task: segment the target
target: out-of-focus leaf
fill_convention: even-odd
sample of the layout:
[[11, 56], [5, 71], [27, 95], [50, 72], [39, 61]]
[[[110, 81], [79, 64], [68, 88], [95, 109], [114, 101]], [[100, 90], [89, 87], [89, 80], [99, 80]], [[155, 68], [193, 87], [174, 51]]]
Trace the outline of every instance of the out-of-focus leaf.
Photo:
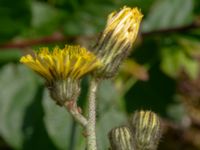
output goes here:
[[0, 133], [4, 140], [11, 146], [15, 149], [31, 150], [40, 149], [44, 149], [55, 150], [56, 148], [49, 137], [45, 127], [43, 119], [44, 115], [44, 111], [42, 106], [42, 102], [43, 90], [44, 86], [42, 85], [38, 86], [39, 78], [36, 78], [35, 74], [31, 71], [23, 66], [19, 65], [5, 65], [2, 69], [0, 75], [0, 79], [1, 83], [0, 88], [0, 93], [1, 97], [0, 104], [0, 118], [1, 122], [0, 127]]
[[8, 40], [8, 39], [13, 37], [17, 34], [21, 32], [28, 26], [30, 25], [31, 12], [30, 9], [30, 0], [20, 0], [16, 1], [8, 0], [1, 0], [0, 3], [0, 14], [1, 18], [0, 22], [0, 42], [3, 41]]
[[195, 13], [198, 14], [200, 13], [200, 8], [199, 10], [200, 5], [200, 1], [198, 0], [194, 0], [195, 4]]
[[138, 80], [147, 81], [149, 79], [149, 75], [147, 71], [147, 67], [143, 66], [139, 64], [135, 61], [132, 59], [128, 59], [126, 60], [125, 60], [120, 68], [120, 71], [118, 75], [115, 80], [115, 86], [119, 95], [123, 98], [127, 92], [137, 81]]
[[146, 16], [147, 13], [148, 15], [149, 9], [150, 9], [152, 5], [156, 0], [144, 0], [146, 1], [138, 0], [126, 0], [122, 1], [118, 1], [117, 0], [118, 4], [119, 2], [121, 7], [125, 6], [136, 7], [140, 8], [143, 14]]
[[[87, 3], [89, 4], [82, 5], [79, 10], [73, 13], [69, 13], [69, 14], [64, 23], [64, 33], [70, 35], [80, 35], [78, 34], [87, 35], [93, 35], [101, 31], [105, 25], [106, 19], [108, 14], [113, 11], [112, 7], [110, 7], [106, 5], [97, 5], [93, 3]], [[97, 10], [101, 10], [102, 11], [97, 11]]]
[[47, 3], [34, 1], [33, 0], [31, 9], [32, 11], [32, 15], [31, 26], [30, 30], [27, 31], [25, 31], [29, 33], [24, 33], [25, 35], [28, 34], [30, 34], [32, 38], [34, 34], [36, 36], [41, 35], [47, 35], [51, 34], [56, 31], [59, 30], [60, 25], [64, 18], [65, 17], [63, 11], [59, 10], [52, 6]]
[[168, 75], [174, 78], [177, 78], [182, 71], [185, 71], [190, 77], [190, 78], [194, 79], [197, 77], [199, 69], [198, 61], [190, 57], [188, 57], [185, 53], [183, 48], [171, 47], [169, 48], [164, 48], [161, 52], [162, 58], [161, 67], [164, 72]]
[[84, 138], [82, 134], [82, 128], [74, 122], [72, 118], [64, 107], [57, 106], [54, 101], [50, 98], [48, 92], [46, 91], [44, 96], [43, 103], [45, 114], [45, 119], [44, 117], [46, 127], [49, 135], [53, 142], [56, 146], [58, 149], [63, 150], [69, 149], [72, 150], [84, 150], [85, 147]]
[[97, 136], [98, 146], [100, 150], [103, 150], [108, 149], [109, 145], [108, 138], [108, 132], [113, 128], [117, 126], [119, 126], [125, 123], [127, 118], [124, 109], [123, 110], [124, 101], [121, 100], [115, 88], [113, 83], [109, 81], [103, 81], [99, 88], [97, 100], [99, 108], [98, 106], [97, 111], [98, 111], [97, 130]]
[[167, 109], [168, 115], [168, 116], [176, 122], [180, 124], [182, 123], [186, 124], [188, 123], [187, 121], [183, 121], [187, 115], [186, 111], [183, 105], [181, 104], [171, 104], [173, 105], [169, 105]]
[[199, 39], [189, 38], [180, 37], [178, 40], [178, 42], [185, 50], [191, 57], [196, 58], [200, 58], [200, 41]]
[[0, 52], [0, 63], [4, 63], [14, 61], [18, 61], [21, 55], [21, 52], [17, 49], [7, 49], [5, 50], [1, 49]]
[[129, 59], [128, 59], [124, 61], [123, 65], [122, 65], [120, 70], [125, 73], [128, 74], [132, 75], [134, 78], [145, 81], [146, 80], [148, 80], [148, 73], [146, 68], [144, 68], [144, 67], [133, 60]]
[[[32, 102], [36, 93], [37, 82], [36, 82], [32, 73], [25, 68], [24, 67], [10, 64], [11, 65], [8, 65], [4, 66], [0, 72], [0, 96], [1, 94], [0, 103], [0, 121], [1, 119], [0, 128], [0, 134], [2, 135], [6, 142], [16, 149], [22, 149], [23, 145], [24, 139], [23, 131], [22, 130], [25, 113], [27, 108]], [[28, 132], [32, 132], [31, 128]]]
[[143, 22], [142, 30], [145, 32], [162, 29], [176, 27], [188, 24], [188, 23], [192, 22], [193, 12], [194, 3], [193, 0], [157, 0], [155, 4], [152, 7], [151, 11], [149, 12], [147, 17]]

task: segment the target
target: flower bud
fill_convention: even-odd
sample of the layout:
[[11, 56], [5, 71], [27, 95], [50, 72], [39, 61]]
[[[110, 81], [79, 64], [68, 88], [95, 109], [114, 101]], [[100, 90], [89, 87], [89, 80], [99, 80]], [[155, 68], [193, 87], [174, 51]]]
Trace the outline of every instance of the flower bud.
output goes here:
[[133, 145], [134, 147], [133, 143], [133, 139], [132, 134], [129, 128], [125, 126], [121, 126], [123, 127], [119, 127], [112, 129], [109, 133], [109, 137], [111, 146], [111, 150], [134, 150]]
[[154, 113], [150, 111], [138, 111], [140, 112], [135, 112], [133, 116], [130, 121], [131, 126], [133, 134], [135, 148], [138, 150], [156, 150], [160, 139], [161, 137], [161, 125], [159, 117]]
[[114, 12], [109, 15], [107, 20], [107, 24], [97, 43], [94, 48], [94, 52], [99, 58], [103, 64], [103, 67], [99, 68], [96, 72], [96, 76], [98, 76], [102, 78], [106, 78], [113, 77], [116, 73], [120, 64], [127, 56], [132, 48], [132, 46], [137, 36], [141, 20], [143, 15], [141, 13], [138, 9], [139, 8], [134, 8], [124, 7], [123, 9], [118, 12]]

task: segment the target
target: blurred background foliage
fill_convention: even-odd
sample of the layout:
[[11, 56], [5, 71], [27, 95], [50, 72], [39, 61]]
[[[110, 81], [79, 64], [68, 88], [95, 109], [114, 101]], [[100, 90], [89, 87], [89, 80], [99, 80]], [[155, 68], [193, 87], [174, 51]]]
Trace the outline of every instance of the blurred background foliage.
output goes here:
[[[153, 110], [163, 118], [164, 126], [164, 135], [159, 148], [163, 150], [167, 149], [176, 150], [200, 150], [200, 97], [199, 90], [200, 76], [199, 72], [200, 64], [200, 0], [19, 0], [15, 1], [9, 0], [0, 0], [0, 149], [5, 150], [15, 149], [34, 150], [38, 149], [81, 150], [85, 150], [85, 139], [81, 127], [74, 122], [65, 109], [55, 105], [49, 96], [46, 90], [43, 86], [43, 81], [29, 69], [18, 63], [20, 56], [24, 55], [41, 46], [53, 47], [57, 45], [63, 46], [67, 43], [74, 44], [80, 44], [90, 49], [95, 42], [98, 35], [104, 28], [106, 21], [107, 15], [114, 10], [118, 10], [124, 6], [139, 7], [144, 15], [139, 36], [134, 46], [134, 50], [128, 60], [124, 62], [117, 77], [111, 81], [105, 80], [101, 85], [98, 94], [97, 124], [98, 144], [100, 150], [105, 150], [109, 147], [107, 136], [108, 131], [112, 128], [120, 125], [126, 123], [128, 117], [137, 109], [146, 109]], [[83, 89], [79, 100], [81, 108], [85, 108], [88, 83], [88, 77], [82, 81]]]

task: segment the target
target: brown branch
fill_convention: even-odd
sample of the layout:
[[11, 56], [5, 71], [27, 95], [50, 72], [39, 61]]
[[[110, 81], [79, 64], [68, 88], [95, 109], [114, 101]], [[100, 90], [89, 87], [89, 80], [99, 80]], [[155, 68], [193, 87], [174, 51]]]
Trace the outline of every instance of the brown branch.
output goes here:
[[200, 24], [198, 23], [194, 23], [196, 22], [192, 23], [191, 24], [179, 27], [170, 28], [157, 30], [152, 31], [148, 32], [146, 32], [142, 33], [143, 38], [144, 37], [153, 35], [158, 34], [171, 33], [178, 32], [182, 32], [191, 30], [195, 29], [200, 28]]
[[17, 41], [13, 41], [5, 43], [0, 45], [0, 48], [5, 48], [3, 49], [10, 48], [25, 48], [30, 47], [35, 45], [46, 44], [50, 44], [60, 42], [64, 42], [68, 40], [72, 40], [75, 38], [73, 37], [66, 37], [60, 33], [56, 32], [58, 33], [55, 33], [50, 36], [48, 36], [36, 39], [23, 40]]
[[[15, 48], [25, 48], [30, 47], [36, 45], [46, 44], [50, 44], [60, 42], [72, 41], [76, 40], [76, 38], [72, 36], [71, 37], [67, 37], [60, 33], [57, 32], [53, 34], [53, 35], [36, 39], [23, 40], [17, 41], [13, 41], [2, 44], [0, 44], [0, 49]], [[163, 34], [168, 33], [181, 32], [188, 31], [188, 30], [200, 28], [200, 23], [197, 18], [197, 21], [194, 22], [188, 25], [183, 26], [179, 27], [170, 28], [166, 29], [154, 30], [155, 31], [145, 32], [141, 33], [141, 36], [144, 37], [151, 36], [157, 34]], [[93, 36], [82, 36], [79, 38], [83, 38], [83, 37], [87, 39], [90, 38], [88, 39], [95, 37], [95, 35]]]

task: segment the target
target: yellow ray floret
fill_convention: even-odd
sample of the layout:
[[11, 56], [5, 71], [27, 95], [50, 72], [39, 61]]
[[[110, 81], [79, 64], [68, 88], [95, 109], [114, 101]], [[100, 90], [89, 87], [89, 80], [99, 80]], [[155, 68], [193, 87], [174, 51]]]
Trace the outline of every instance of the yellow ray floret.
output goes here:
[[20, 60], [21, 63], [25, 64], [43, 77], [48, 81], [55, 80], [70, 78], [74, 79], [78, 79], [82, 76], [91, 71], [101, 66], [101, 62], [99, 61], [95, 55], [88, 51], [86, 49], [79, 46], [65, 46], [64, 50], [59, 48], [60, 47], [56, 47], [51, 51], [46, 47], [40, 48], [39, 52], [35, 52], [34, 56], [29, 55], [23, 56]]

